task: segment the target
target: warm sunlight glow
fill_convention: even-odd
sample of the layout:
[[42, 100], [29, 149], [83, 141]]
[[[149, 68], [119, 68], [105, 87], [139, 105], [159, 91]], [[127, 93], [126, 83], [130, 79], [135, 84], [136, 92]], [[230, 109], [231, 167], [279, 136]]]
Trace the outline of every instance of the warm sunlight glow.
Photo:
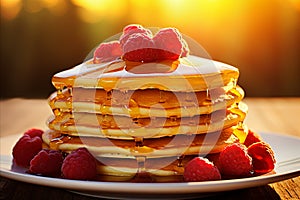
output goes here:
[[[50, 10], [55, 8], [56, 9], [58, 8], [59, 0], [38, 0], [40, 1], [32, 0], [27, 0], [24, 4], [25, 10], [30, 13], [35, 13], [39, 12], [45, 8]], [[65, 1], [61, 1], [59, 2], [63, 2]]]
[[50, 8], [56, 6], [59, 0], [40, 0], [42, 3], [44, 7]]
[[299, 11], [300, 11], [300, 0], [289, 0], [294, 7]]
[[[116, 34], [121, 32], [124, 26], [134, 23], [143, 25], [145, 27], [174, 27], [181, 31], [184, 35], [190, 37], [203, 47], [212, 59], [238, 66], [245, 76], [241, 80], [243, 85], [248, 88], [247, 93], [255, 96], [270, 96], [278, 94], [292, 95], [295, 90], [299, 91], [299, 70], [300, 63], [298, 55], [300, 51], [299, 38], [300, 0], [0, 0], [1, 30], [1, 44], [5, 49], [2, 60], [9, 60], [9, 65], [15, 66], [15, 70], [24, 65], [30, 66], [49, 66], [49, 72], [54, 70], [53, 66], [58, 66], [54, 59], [61, 61], [60, 65], [68, 65], [67, 62], [78, 62], [99, 43]], [[12, 51], [16, 45], [20, 51], [19, 56], [15, 59], [16, 52]], [[24, 90], [15, 87], [17, 92]]]
[[73, 4], [82, 8], [81, 10], [80, 8], [79, 13], [78, 13], [80, 17], [84, 22], [93, 23], [100, 21], [103, 17], [108, 16], [111, 18], [120, 17], [118, 16], [122, 15], [126, 7], [126, 1], [110, 0], [72, 0]]
[[1, 18], [4, 18], [6, 20], [11, 20], [15, 18], [18, 14], [22, 6], [22, 4], [21, 0], [2, 0], [0, 1], [1, 13]]

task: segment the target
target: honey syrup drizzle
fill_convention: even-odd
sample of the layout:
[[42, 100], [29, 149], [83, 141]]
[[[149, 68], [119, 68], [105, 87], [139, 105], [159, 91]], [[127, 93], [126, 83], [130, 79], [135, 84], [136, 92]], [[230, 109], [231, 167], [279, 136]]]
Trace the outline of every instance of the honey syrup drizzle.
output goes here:
[[[142, 87], [147, 88], [157, 88], [161, 90], [177, 91], [179, 90], [183, 91], [190, 90], [196, 91], [204, 90], [207, 88], [216, 88], [225, 85], [234, 80], [237, 80], [239, 73], [237, 69], [229, 65], [193, 56], [190, 56], [186, 59], [190, 59], [195, 66], [192, 66], [180, 61], [155, 63], [145, 63], [139, 66], [138, 65], [139, 72], [137, 73], [127, 68], [130, 63], [119, 60], [112, 63], [105, 63], [99, 66], [87, 63], [84, 63], [72, 69], [61, 72], [55, 75], [52, 79], [52, 83], [56, 88], [61, 90], [65, 87], [73, 87], [76, 79], [76, 85], [86, 87], [102, 88], [108, 91], [114, 89], [130, 89], [134, 90]], [[157, 81], [153, 82], [154, 77]], [[211, 67], [215, 65], [215, 69]], [[150, 68], [152, 71], [149, 72]]]
[[[176, 72], [184, 76], [175, 76], [170, 81], [176, 82], [177, 79], [182, 79], [183, 77], [193, 86], [198, 86], [202, 84], [203, 80], [203, 74], [198, 76], [190, 66], [182, 65], [178, 61], [170, 63], [171, 68], [167, 70], [163, 62], [161, 66], [157, 65], [159, 72], [155, 71], [146, 72], [151, 68], [145, 68], [141, 71], [137, 68], [130, 68], [129, 63], [119, 61], [117, 62], [111, 63], [106, 66], [87, 71], [83, 73], [74, 74], [74, 71], [68, 70], [69, 72], [63, 72], [58, 75], [53, 77], [52, 81], [57, 90], [57, 96], [49, 101], [49, 103], [56, 117], [62, 115], [63, 111], [54, 107], [55, 102], [64, 99], [67, 103], [67, 107], [72, 108], [73, 85], [77, 78], [83, 78], [83, 80], [93, 79], [103, 76], [94, 87], [99, 88], [103, 88], [106, 92], [106, 101], [100, 104], [101, 112], [106, 114], [113, 100], [112, 95], [113, 89], [116, 89], [116, 87], [124, 93], [123, 98], [129, 101], [128, 107], [123, 107], [129, 111], [135, 125], [140, 126], [137, 119], [139, 118], [139, 104], [131, 98], [126, 88], [136, 85], [135, 79], [145, 81], [151, 80], [155, 77], [159, 77], [160, 80], [168, 79], [169, 74]], [[151, 176], [147, 171], [146, 163], [148, 155], [154, 150], [144, 145], [144, 138], [133, 134], [135, 146], [131, 148], [131, 152], [135, 157], [137, 165], [137, 171], [136, 176], [131, 180], [134, 182], [152, 182], [153, 180]], [[223, 84], [229, 81], [236, 80], [238, 76], [238, 71], [234, 68], [225, 68], [221, 74], [224, 82]], [[49, 145], [51, 149], [57, 149], [58, 151], [60, 145], [72, 140], [72, 136], [62, 135], [60, 137], [54, 138], [51, 140]], [[141, 89], [152, 88], [156, 88], [160, 90], [159, 99], [159, 103], [164, 103], [167, 101], [165, 92], [161, 90], [169, 90], [171, 91], [177, 88], [166, 88], [153, 83], [154, 84], [147, 84]], [[129, 84], [125, 88], [121, 87], [119, 88], [118, 82], [121, 78], [126, 79]], [[183, 163], [184, 155], [177, 157], [177, 167], [183, 168]], [[67, 122], [61, 124], [61, 129], [67, 131], [67, 126], [75, 122]], [[191, 101], [190, 97], [186, 95], [186, 101], [189, 102]], [[172, 117], [173, 122], [177, 122], [177, 117]], [[107, 124], [105, 116], [104, 116], [103, 122]], [[135, 74], [133, 80], [131, 76], [131, 73]], [[208, 86], [204, 85], [207, 87], [216, 87], [216, 85]], [[208, 99], [208, 90], [206, 90], [206, 96]], [[190, 72], [186, 74], [185, 68]], [[68, 92], [64, 92], [66, 88]], [[114, 100], [117, 102], [122, 100]], [[196, 87], [199, 91], [201, 89]]]

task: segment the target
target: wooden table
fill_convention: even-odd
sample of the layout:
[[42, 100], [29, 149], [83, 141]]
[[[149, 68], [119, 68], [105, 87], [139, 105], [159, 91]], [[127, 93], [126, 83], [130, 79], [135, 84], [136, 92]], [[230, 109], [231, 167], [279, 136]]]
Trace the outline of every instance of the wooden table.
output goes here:
[[[263, 132], [275, 132], [280, 134], [289, 135], [300, 137], [300, 98], [246, 98], [245, 101], [249, 107], [249, 112], [246, 121], [249, 127], [255, 130]], [[7, 136], [15, 134], [20, 134], [30, 128], [35, 127], [43, 129], [47, 129], [45, 122], [50, 115], [51, 111], [46, 100], [16, 99], [10, 99], [0, 101], [1, 115], [1, 122], [0, 126], [1, 132], [1, 137]], [[62, 189], [42, 186], [25, 183], [1, 177], [0, 189], [1, 187], [0, 199], [41, 199], [46, 200], [63, 199], [67, 200], [86, 199], [90, 200], [96, 198], [79, 195]], [[214, 196], [209, 197], [208, 199], [252, 199], [300, 199], [300, 176], [260, 187], [251, 188], [220, 193]], [[1, 153], [7, 152], [11, 151], [10, 147], [5, 147], [5, 145], [1, 145]]]

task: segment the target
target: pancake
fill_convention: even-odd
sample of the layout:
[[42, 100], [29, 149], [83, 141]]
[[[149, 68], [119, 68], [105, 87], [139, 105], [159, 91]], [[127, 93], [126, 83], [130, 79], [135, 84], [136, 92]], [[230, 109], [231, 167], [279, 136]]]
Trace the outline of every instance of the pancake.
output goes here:
[[[145, 165], [146, 173], [149, 173], [152, 177], [152, 179], [161, 180], [161, 177], [171, 176], [172, 179], [179, 179], [181, 174], [182, 175], [184, 170], [183, 167], [187, 162], [191, 160], [195, 156], [183, 156], [181, 157], [175, 157], [153, 158], [147, 158]], [[130, 177], [126, 180], [132, 179], [137, 172], [138, 168], [137, 162], [133, 159], [100, 158], [102, 159], [98, 159], [98, 166], [97, 168], [98, 174], [111, 176]], [[111, 177], [104, 177], [109, 180]]]
[[163, 118], [132, 118], [124, 116], [112, 115], [106, 115], [83, 113], [62, 113], [58, 116], [50, 118], [48, 122], [50, 129], [63, 132], [72, 135], [89, 136], [114, 138], [117, 139], [132, 139], [137, 136], [147, 138], [155, 138], [180, 134], [204, 134], [228, 128], [236, 125], [244, 120], [248, 109], [246, 105], [241, 102], [237, 106], [230, 107], [227, 111], [223, 110], [217, 111], [211, 114], [180, 118], [179, 117]]
[[153, 138], [149, 139], [143, 139], [138, 145], [136, 141], [130, 140], [120, 140], [104, 138], [70, 136], [54, 131], [48, 131], [43, 134], [43, 140], [51, 149], [60, 150], [68, 153], [80, 147], [85, 147], [97, 157], [128, 158], [134, 159], [138, 156], [147, 156], [147, 158], [165, 157], [187, 155], [204, 155], [210, 153], [217, 153], [219, 152], [228, 145], [239, 141], [239, 140], [234, 133], [238, 127], [233, 127], [219, 132], [215, 132], [207, 135], [178, 135], [171, 137], [165, 137], [157, 139]]
[[50, 130], [45, 132], [42, 136], [43, 142], [48, 148], [58, 150], [67, 154], [79, 148], [84, 147], [90, 151], [98, 161], [98, 172], [100, 180], [111, 180], [132, 181], [137, 175], [150, 174], [153, 179], [162, 180], [158, 177], [176, 181], [182, 174], [186, 163], [197, 156], [204, 156], [221, 152], [227, 146], [231, 144], [244, 141], [247, 134], [247, 128], [244, 123], [248, 108], [242, 101], [245, 92], [237, 84], [239, 73], [238, 69], [227, 64], [191, 55], [185, 52], [184, 56], [180, 56], [175, 60], [155, 59], [155, 62], [142, 62], [129, 61], [123, 57], [115, 57], [113, 61], [106, 62], [90, 60], [72, 68], [53, 75], [52, 82], [57, 91], [50, 96], [48, 101], [53, 113], [47, 123]]
[[202, 114], [208, 114], [214, 111], [224, 109], [224, 107], [228, 107], [235, 103], [240, 102], [244, 96], [244, 92], [239, 86], [226, 91], [223, 88], [215, 89], [209, 92], [205, 91], [192, 93], [193, 92], [169, 92], [153, 89], [140, 90], [123, 92], [116, 90], [108, 94], [105, 90], [93, 89], [73, 88], [73, 92], [64, 89], [59, 96], [56, 91], [49, 98], [49, 104], [54, 111], [58, 116], [60, 112], [82, 112], [121, 115], [126, 115], [134, 118], [141, 117], [159, 117], [182, 116], [182, 117], [191, 116]]
[[[143, 159], [144, 171], [148, 173], [154, 181], [174, 181], [180, 179], [183, 172], [184, 165], [190, 160], [196, 156], [203, 156], [221, 152], [227, 146], [235, 142], [240, 142], [236, 136], [236, 132], [244, 132], [248, 131], [236, 126], [222, 131], [204, 135], [178, 135], [170, 137], [143, 139], [142, 144], [137, 145], [137, 141], [127, 140], [119, 140], [103, 138], [70, 136], [54, 131], [48, 131], [44, 133], [42, 138], [44, 143], [48, 145], [48, 148], [62, 151], [68, 153], [81, 147], [85, 147], [94, 155], [97, 160], [97, 170], [101, 181], [127, 181], [132, 180], [134, 176], [140, 169], [138, 159]], [[168, 179], [160, 177], [170, 177]]]
[[52, 79], [52, 83], [58, 90], [62, 90], [65, 88], [80, 87], [85, 88], [100, 88], [109, 91], [115, 89], [123, 91], [154, 88], [165, 91], [205, 91], [208, 89], [219, 88], [231, 84], [237, 85], [236, 84], [239, 74], [238, 68], [219, 62], [190, 55], [185, 58], [181, 58], [173, 62], [167, 61], [152, 63], [134, 63], [118, 60], [106, 63], [94, 64], [91, 61], [83, 63], [71, 69], [63, 71], [54, 75]]

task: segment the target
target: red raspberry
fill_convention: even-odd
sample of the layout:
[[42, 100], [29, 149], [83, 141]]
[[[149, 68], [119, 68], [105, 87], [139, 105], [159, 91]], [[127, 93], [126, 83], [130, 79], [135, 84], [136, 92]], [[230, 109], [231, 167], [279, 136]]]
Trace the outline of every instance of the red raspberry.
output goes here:
[[182, 37], [178, 30], [174, 28], [167, 28], [161, 29], [152, 39], [152, 34], [150, 30], [146, 29], [139, 25], [129, 25], [123, 29], [123, 34], [120, 38], [120, 42], [123, 52], [122, 58], [125, 60], [137, 62], [152, 62], [160, 60], [176, 60], [180, 57], [188, 56], [189, 50], [187, 44]]
[[90, 180], [95, 178], [97, 173], [96, 165], [96, 161], [95, 159], [89, 152], [86, 148], [80, 148], [70, 153], [65, 159], [62, 166], [62, 172], [64, 177], [68, 179], [86, 180]]
[[262, 174], [267, 173], [273, 170], [275, 166], [276, 161], [274, 155], [274, 153], [269, 144], [268, 144], [264, 142], [258, 142], [251, 144], [248, 148], [248, 153], [252, 158], [253, 168], [255, 173], [258, 174]]
[[154, 43], [152, 39], [148, 36], [144, 34], [139, 33], [135, 33], [130, 36], [127, 41], [123, 46], [123, 59], [125, 60], [139, 62], [150, 62], [155, 61], [157, 57], [156, 54], [157, 53], [154, 48]]
[[30, 161], [30, 165], [29, 172], [34, 174], [38, 174], [48, 176], [59, 177], [61, 173], [61, 168], [63, 161], [63, 157], [60, 151], [53, 150], [43, 149]]
[[239, 143], [234, 143], [224, 148], [224, 150], [220, 153], [219, 160], [220, 167], [222, 175], [224, 175], [230, 177], [243, 177], [251, 175], [252, 169], [252, 158], [248, 155], [246, 146], [243, 145]]
[[123, 28], [123, 34], [127, 34], [131, 32], [133, 32], [131, 33], [135, 32], [137, 33], [140, 29], [140, 31], [143, 30], [143, 31], [145, 30], [141, 25], [137, 24], [130, 24]]
[[28, 135], [32, 138], [36, 136], [40, 137], [41, 139], [42, 137], [42, 133], [43, 135], [44, 131], [39, 129], [33, 128], [28, 130], [24, 133], [24, 135]]
[[17, 165], [26, 167], [29, 166], [31, 160], [42, 148], [42, 139], [38, 136], [32, 137], [32, 138], [27, 134], [25, 134], [19, 139], [13, 148], [13, 152], [12, 153], [15, 161]]
[[169, 59], [170, 60], [174, 60], [178, 59], [181, 55], [183, 47], [183, 45], [181, 41], [182, 39], [182, 37], [178, 30], [174, 28], [163, 28], [165, 29], [161, 29], [153, 38], [156, 48], [163, 50], [164, 53], [163, 54], [160, 58], [162, 59], [161, 60]]
[[121, 47], [119, 41], [112, 41], [114, 42], [102, 43], [101, 43], [94, 53], [94, 58], [93, 62], [95, 63], [108, 62], [112, 61], [120, 57], [121, 57], [122, 53]]
[[244, 142], [244, 145], [248, 147], [252, 144], [257, 142], [261, 142], [262, 140], [260, 136], [261, 135], [259, 135], [256, 133], [250, 130], [249, 130], [246, 138]]
[[220, 172], [219, 172], [218, 168], [211, 163], [208, 159], [199, 157], [196, 157], [187, 163], [184, 169], [184, 180], [187, 181], [205, 181], [220, 180], [221, 178]]
[[148, 29], [146, 29], [140, 25], [132, 24], [127, 26], [123, 29], [123, 33], [120, 37], [119, 42], [120, 40], [121, 47], [123, 47], [123, 46], [127, 41], [131, 35], [137, 33], [141, 33], [145, 35], [146, 35], [151, 38], [152, 36], [152, 32]]

